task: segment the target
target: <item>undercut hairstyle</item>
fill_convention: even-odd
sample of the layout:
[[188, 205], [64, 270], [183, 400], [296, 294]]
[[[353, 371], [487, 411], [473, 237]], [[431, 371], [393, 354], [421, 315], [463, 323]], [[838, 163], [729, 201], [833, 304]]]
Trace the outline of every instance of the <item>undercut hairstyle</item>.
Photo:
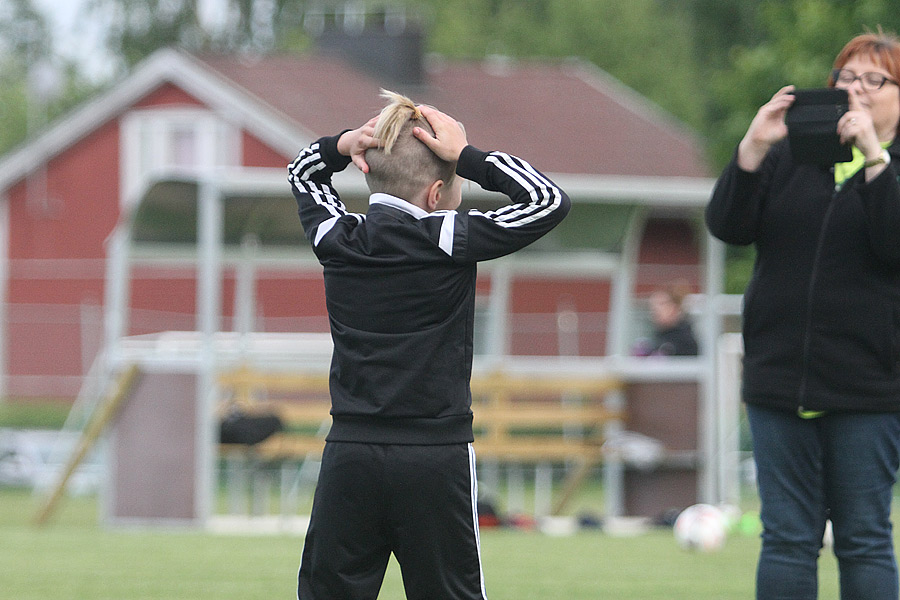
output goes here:
[[366, 179], [370, 191], [389, 194], [410, 201], [435, 182], [441, 180], [448, 186], [454, 181], [456, 164], [439, 158], [423, 143], [414, 137], [412, 130], [417, 126], [434, 136], [434, 131], [413, 101], [403, 95], [382, 89], [381, 96], [389, 101], [382, 110], [375, 127], [374, 137], [379, 140], [379, 147], [367, 150], [365, 159], [369, 167]]

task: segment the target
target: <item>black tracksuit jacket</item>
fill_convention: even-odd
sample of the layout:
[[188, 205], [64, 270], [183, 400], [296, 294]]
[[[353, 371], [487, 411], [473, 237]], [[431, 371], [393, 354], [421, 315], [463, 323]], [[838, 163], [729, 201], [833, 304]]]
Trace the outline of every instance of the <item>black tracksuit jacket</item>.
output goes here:
[[568, 196], [546, 177], [521, 159], [499, 152], [485, 153], [471, 146], [464, 148], [457, 165], [457, 174], [490, 190], [505, 193], [513, 203], [493, 211], [438, 211], [430, 214], [397, 197], [373, 193], [366, 215], [348, 213], [331, 184], [332, 174], [347, 167], [350, 159], [337, 153], [337, 136], [322, 138], [303, 150], [289, 167], [289, 180], [298, 203], [301, 223], [324, 270], [326, 301], [334, 347], [330, 376], [333, 424], [327, 440], [376, 443], [441, 444], [473, 441], [470, 383], [472, 362], [476, 263], [512, 253], [544, 235], [561, 221], [571, 207]]
[[892, 161], [878, 177], [866, 183], [863, 169], [836, 191], [832, 169], [794, 163], [786, 141], [774, 146], [757, 172], [745, 172], [736, 165], [736, 156], [720, 176], [706, 211], [706, 222], [713, 235], [730, 244], [754, 244], [757, 252], [752, 278], [745, 292], [743, 316], [744, 358], [743, 396], [746, 402], [783, 409], [878, 411], [900, 411], [900, 186], [896, 172], [900, 162], [900, 145], [891, 146]]

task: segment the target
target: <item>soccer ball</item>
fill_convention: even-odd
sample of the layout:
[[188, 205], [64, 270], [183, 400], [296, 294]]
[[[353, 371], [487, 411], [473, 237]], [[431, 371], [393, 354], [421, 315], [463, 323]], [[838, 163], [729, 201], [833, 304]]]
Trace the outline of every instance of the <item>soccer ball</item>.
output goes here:
[[674, 536], [679, 546], [685, 549], [703, 552], [713, 552], [721, 549], [725, 543], [726, 533], [725, 515], [718, 507], [703, 503], [690, 506], [681, 512], [674, 523]]

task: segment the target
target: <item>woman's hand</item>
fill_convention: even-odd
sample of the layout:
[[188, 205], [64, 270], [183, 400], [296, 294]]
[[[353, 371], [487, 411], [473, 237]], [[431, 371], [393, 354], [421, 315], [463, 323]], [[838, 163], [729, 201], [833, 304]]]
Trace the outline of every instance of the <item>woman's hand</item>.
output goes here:
[[867, 160], [875, 159], [882, 154], [882, 150], [872, 118], [869, 112], [862, 107], [855, 91], [849, 90], [849, 109], [838, 122], [837, 132], [840, 137], [841, 143], [854, 145], [861, 151]]
[[[871, 114], [860, 104], [856, 91], [852, 88], [849, 92], [849, 109], [838, 122], [837, 132], [842, 143], [853, 145], [861, 151], [866, 161], [877, 159], [883, 152]], [[886, 165], [878, 164], [866, 169], [866, 179], [869, 180], [875, 177], [883, 171]]]
[[357, 129], [345, 132], [340, 137], [337, 144], [337, 149], [340, 154], [345, 156], [349, 156], [354, 164], [364, 173], [368, 173], [369, 169], [368, 165], [365, 160], [365, 154], [368, 149], [379, 147], [379, 141], [373, 136], [375, 125], [379, 117], [375, 116], [365, 124]]
[[747, 171], [756, 171], [773, 145], [787, 136], [788, 131], [785, 121], [786, 112], [794, 102], [795, 98], [793, 94], [795, 87], [791, 85], [782, 88], [765, 104], [758, 110], [738, 148], [737, 161], [739, 167]]

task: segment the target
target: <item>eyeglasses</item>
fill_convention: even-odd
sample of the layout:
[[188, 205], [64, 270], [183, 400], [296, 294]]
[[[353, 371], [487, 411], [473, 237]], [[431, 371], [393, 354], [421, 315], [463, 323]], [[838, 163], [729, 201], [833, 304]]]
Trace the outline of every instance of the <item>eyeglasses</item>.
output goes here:
[[879, 73], [872, 72], [868, 72], [857, 75], [852, 71], [845, 69], [834, 69], [832, 72], [832, 78], [835, 85], [846, 88], [850, 87], [856, 80], [859, 80], [864, 91], [873, 92], [882, 88], [886, 81], [896, 85], [900, 85], [895, 81]]

